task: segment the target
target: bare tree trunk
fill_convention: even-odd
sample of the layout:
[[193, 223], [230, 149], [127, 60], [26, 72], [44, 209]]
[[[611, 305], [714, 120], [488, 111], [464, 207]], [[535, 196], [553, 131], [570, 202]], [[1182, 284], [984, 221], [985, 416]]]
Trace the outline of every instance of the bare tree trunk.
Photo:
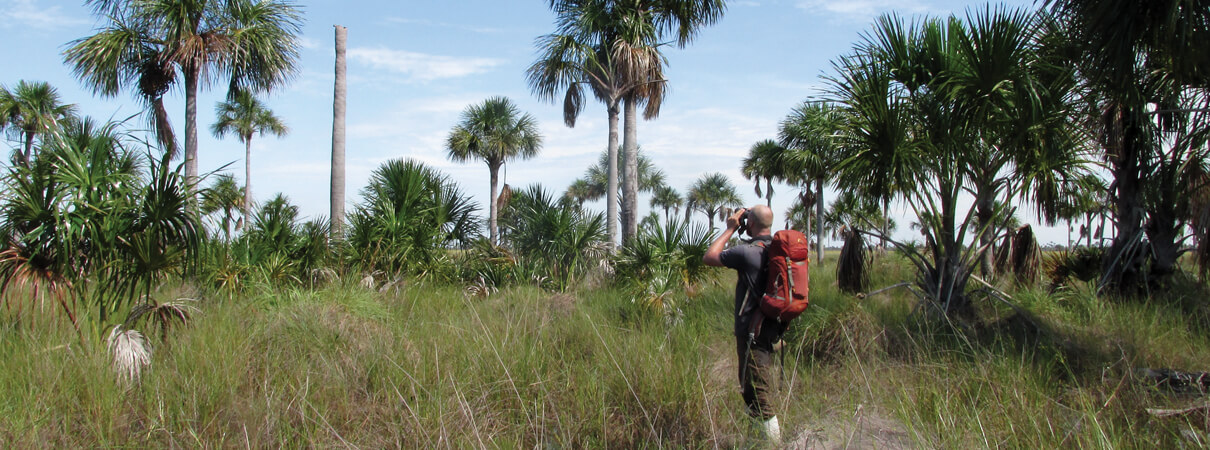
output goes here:
[[335, 44], [336, 48], [332, 146], [330, 200], [330, 222], [329, 239], [339, 239], [343, 237], [343, 229], [346, 179], [345, 175], [346, 115], [347, 84], [346, 79], [346, 53], [347, 27], [335, 25]]
[[1102, 271], [1109, 287], [1119, 293], [1125, 293], [1138, 286], [1137, 280], [1142, 269], [1142, 252], [1138, 245], [1145, 214], [1143, 206], [1138, 153], [1143, 151], [1138, 140], [1141, 132], [1133, 122], [1137, 120], [1133, 109], [1117, 103], [1104, 114], [1103, 121], [1111, 140], [1110, 147], [1117, 147], [1108, 153], [1116, 191], [1112, 191], [1117, 231], [1110, 248], [1105, 252]]
[[184, 71], [186, 96], [185, 141], [185, 165], [186, 183], [189, 194], [191, 207], [196, 211], [197, 204], [196, 191], [198, 172], [197, 102], [197, 98], [199, 87], [200, 67], [186, 67]]
[[816, 198], [816, 229], [817, 263], [822, 263], [824, 260], [824, 247], [822, 241], [824, 230], [824, 225], [823, 221], [824, 211], [823, 178], [816, 178], [815, 182]]
[[992, 273], [995, 263], [994, 246], [993, 242], [995, 234], [992, 224], [994, 217], [994, 202], [992, 197], [986, 196], [978, 199], [977, 212], [976, 210], [977, 225], [980, 231], [979, 236], [979, 244], [984, 250], [980, 257], [980, 272], [985, 278]]
[[497, 235], [498, 231], [497, 223], [498, 213], [498, 192], [499, 170], [503, 163], [493, 163], [489, 162], [490, 180], [490, 196], [489, 219], [489, 239], [492, 245], [498, 245]]
[[624, 115], [625, 114], [623, 147], [625, 164], [623, 186], [623, 224], [622, 237], [623, 243], [627, 242], [637, 234], [637, 205], [638, 183], [637, 148], [637, 99], [631, 96], [625, 99]]
[[608, 161], [606, 203], [607, 216], [606, 221], [611, 247], [616, 246], [618, 242], [618, 231], [617, 227], [618, 221], [618, 168], [617, 164], [618, 154], [618, 136], [619, 108], [616, 102], [608, 107], [608, 116], [609, 130], [607, 156]]
[[24, 146], [24, 151], [21, 155], [21, 159], [24, 166], [28, 168], [30, 165], [30, 161], [32, 154], [32, 150], [34, 138], [34, 132], [28, 130], [24, 132], [25, 141]]
[[251, 171], [250, 167], [251, 149], [251, 135], [245, 137], [246, 152], [245, 167], [245, 180], [243, 209], [244, 223], [249, 224], [251, 219], [250, 212], [252, 203], [251, 186]]

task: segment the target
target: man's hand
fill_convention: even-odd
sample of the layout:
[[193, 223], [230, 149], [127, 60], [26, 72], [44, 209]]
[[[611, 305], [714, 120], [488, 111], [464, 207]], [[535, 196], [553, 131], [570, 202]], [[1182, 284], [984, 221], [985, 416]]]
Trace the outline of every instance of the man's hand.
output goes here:
[[741, 219], [748, 209], [741, 208], [726, 219], [726, 229], [722, 231], [718, 237], [711, 243], [703, 257], [703, 262], [709, 266], [723, 266], [720, 256], [726, 244], [739, 226]]
[[734, 230], [738, 229], [740, 224], [743, 217], [749, 210], [745, 208], [741, 208], [736, 210], [733, 214], [726, 219], [726, 225], [728, 229]]

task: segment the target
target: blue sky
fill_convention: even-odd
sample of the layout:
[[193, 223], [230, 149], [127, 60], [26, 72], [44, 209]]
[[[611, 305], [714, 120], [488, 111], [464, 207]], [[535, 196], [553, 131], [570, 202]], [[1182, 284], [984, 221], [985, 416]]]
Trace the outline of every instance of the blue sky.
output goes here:
[[[308, 216], [327, 215], [328, 202], [334, 46], [333, 24], [349, 26], [348, 90], [347, 199], [354, 204], [373, 169], [391, 158], [414, 158], [447, 173], [483, 206], [489, 196], [486, 165], [448, 162], [442, 143], [464, 108], [492, 96], [505, 95], [538, 119], [545, 143], [537, 158], [508, 164], [506, 182], [519, 188], [535, 182], [559, 193], [583, 173], [605, 147], [607, 134], [604, 106], [589, 103], [574, 129], [563, 126], [561, 104], [542, 103], [530, 94], [523, 73], [536, 57], [534, 39], [553, 30], [553, 18], [545, 0], [477, 0], [419, 1], [299, 1], [304, 14], [300, 73], [290, 84], [266, 97], [267, 104], [292, 128], [287, 138], [255, 137], [252, 160], [254, 198], [261, 202], [281, 191]], [[819, 94], [820, 76], [829, 73], [830, 61], [849, 50], [878, 14], [893, 11], [905, 16], [962, 14], [973, 3], [943, 0], [760, 0], [729, 1], [725, 16], [685, 49], [667, 49], [669, 93], [658, 119], [638, 124], [639, 143], [675, 188], [683, 193], [701, 174], [719, 171], [729, 176], [749, 205], [761, 202], [738, 170], [753, 143], [776, 136], [777, 125], [797, 103]], [[58, 88], [64, 101], [77, 104], [81, 112], [98, 118], [123, 118], [139, 112], [138, 104], [127, 93], [103, 100], [82, 87], [62, 62], [61, 53], [69, 41], [90, 35], [99, 24], [81, 1], [0, 0], [0, 61], [0, 84], [11, 87], [19, 80], [46, 81]], [[244, 146], [233, 138], [218, 141], [204, 129], [200, 133], [199, 167], [204, 174], [222, 167], [243, 179]], [[221, 82], [199, 97], [199, 126], [208, 127], [214, 121], [213, 105], [225, 95]], [[183, 92], [171, 92], [168, 105], [177, 134], [183, 134]], [[780, 217], [789, 205], [795, 188], [777, 185], [773, 210]], [[1041, 230], [1042, 241], [1066, 242], [1066, 228]], [[908, 218], [900, 218], [899, 236], [908, 236]], [[1033, 8], [1032, 0], [1005, 2]], [[641, 214], [648, 212], [646, 196], [640, 199]], [[603, 211], [604, 201], [588, 205]]]

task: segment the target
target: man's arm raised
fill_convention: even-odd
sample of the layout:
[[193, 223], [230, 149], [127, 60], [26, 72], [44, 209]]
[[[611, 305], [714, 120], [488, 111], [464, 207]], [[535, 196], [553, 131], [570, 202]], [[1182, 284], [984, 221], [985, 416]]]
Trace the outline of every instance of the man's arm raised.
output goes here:
[[710, 245], [703, 257], [703, 261], [706, 265], [720, 267], [724, 266], [721, 259], [721, 255], [727, 243], [739, 226], [740, 220], [746, 212], [746, 209], [741, 208], [726, 219], [726, 228]]

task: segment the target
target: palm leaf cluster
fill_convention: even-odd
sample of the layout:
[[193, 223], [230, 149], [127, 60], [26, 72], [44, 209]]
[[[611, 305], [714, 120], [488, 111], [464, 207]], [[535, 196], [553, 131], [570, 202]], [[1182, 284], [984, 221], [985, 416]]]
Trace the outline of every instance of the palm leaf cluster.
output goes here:
[[[584, 201], [596, 201], [606, 196], [608, 184], [609, 151], [601, 152], [598, 161], [587, 169], [582, 177], [574, 181], [565, 194], [569, 198], [581, 206]], [[658, 168], [640, 148], [635, 166], [638, 174], [639, 191], [651, 193], [666, 187], [666, 177], [663, 171]], [[625, 156], [623, 155], [621, 166], [626, 167]]]
[[188, 195], [180, 167], [172, 169], [165, 160], [148, 159], [131, 150], [132, 140], [114, 123], [100, 125], [86, 118], [48, 136], [40, 152], [30, 161], [29, 167], [15, 166], [4, 179], [5, 188], [10, 194], [0, 210], [0, 231], [6, 248], [0, 254], [0, 289], [7, 292], [18, 286], [28, 286], [34, 296], [53, 294], [74, 321], [73, 299], [90, 298], [90, 308], [103, 324], [111, 314], [152, 291], [160, 282], [183, 273], [197, 253], [203, 232], [197, 217], [188, 211]]
[[738, 207], [743, 203], [737, 191], [726, 176], [720, 173], [712, 173], [704, 175], [693, 183], [686, 194], [685, 204], [686, 220], [687, 222], [691, 211], [700, 211], [707, 216], [709, 229], [713, 231], [715, 217], [723, 217], [726, 208], [733, 207]]
[[672, 219], [661, 225], [641, 228], [636, 238], [622, 247], [617, 259], [617, 273], [622, 280], [630, 284], [640, 303], [665, 313], [672, 312], [676, 306], [675, 297], [703, 279], [706, 272], [703, 257], [711, 241], [712, 235], [709, 229]]
[[168, 154], [176, 151], [175, 138], [162, 97], [174, 87], [183, 88], [185, 95], [185, 133], [184, 152], [187, 176], [193, 183], [197, 176], [197, 94], [214, 82], [227, 83], [232, 93], [240, 90], [265, 91], [284, 84], [296, 72], [302, 19], [298, 6], [287, 0], [89, 0], [85, 2], [104, 23], [96, 34], [70, 42], [64, 56], [74, 74], [99, 95], [113, 96], [124, 90], [130, 91], [147, 106], [149, 123], [156, 132], [161, 146]]
[[372, 173], [369, 184], [362, 192], [362, 202], [355, 206], [349, 217], [350, 226], [347, 241], [356, 264], [367, 270], [379, 270], [389, 274], [419, 273], [431, 268], [446, 257], [446, 250], [456, 245], [467, 245], [480, 230], [481, 224], [474, 214], [478, 208], [447, 176], [419, 162], [408, 160], [392, 160], [385, 163]]
[[601, 214], [586, 212], [563, 200], [538, 185], [532, 185], [514, 193], [503, 220], [507, 245], [518, 255], [519, 264], [533, 266], [529, 272], [537, 275], [553, 288], [562, 291], [574, 287], [573, 282], [582, 277], [604, 259], [609, 248], [606, 241], [604, 218]]

